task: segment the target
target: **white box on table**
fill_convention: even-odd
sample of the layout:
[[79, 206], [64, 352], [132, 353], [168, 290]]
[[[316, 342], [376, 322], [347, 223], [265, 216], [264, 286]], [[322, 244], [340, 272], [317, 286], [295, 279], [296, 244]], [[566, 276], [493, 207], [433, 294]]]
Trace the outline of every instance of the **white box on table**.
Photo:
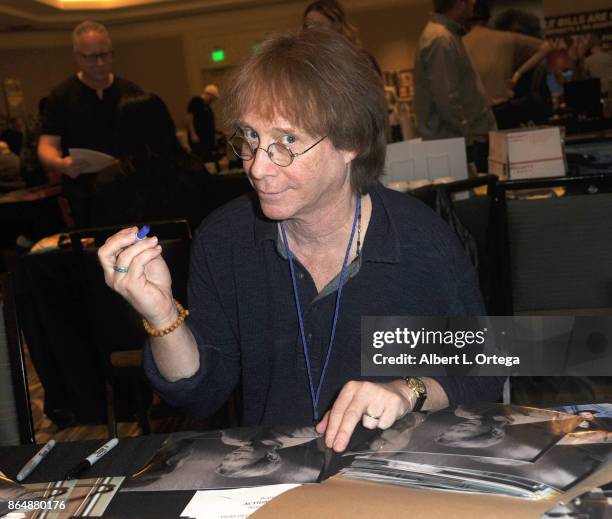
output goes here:
[[489, 173], [495, 174], [502, 178], [520, 179], [564, 176], [566, 172], [561, 131], [560, 127], [540, 127], [535, 128], [495, 131], [489, 132]]

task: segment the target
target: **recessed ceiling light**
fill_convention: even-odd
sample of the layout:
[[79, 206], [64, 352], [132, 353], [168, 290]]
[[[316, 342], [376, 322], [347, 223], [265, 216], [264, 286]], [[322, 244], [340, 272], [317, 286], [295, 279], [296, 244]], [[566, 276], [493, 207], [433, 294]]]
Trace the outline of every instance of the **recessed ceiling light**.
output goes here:
[[58, 9], [67, 10], [102, 10], [123, 8], [158, 3], [165, 0], [36, 0], [37, 2], [49, 5]]

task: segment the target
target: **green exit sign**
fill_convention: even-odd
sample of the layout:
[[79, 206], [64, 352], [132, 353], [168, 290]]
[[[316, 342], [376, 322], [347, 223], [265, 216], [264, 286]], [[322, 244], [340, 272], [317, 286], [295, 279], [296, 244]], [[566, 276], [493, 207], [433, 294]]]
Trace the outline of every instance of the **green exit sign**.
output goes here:
[[222, 49], [216, 49], [211, 52], [211, 60], [215, 63], [223, 62], [225, 59], [225, 51]]

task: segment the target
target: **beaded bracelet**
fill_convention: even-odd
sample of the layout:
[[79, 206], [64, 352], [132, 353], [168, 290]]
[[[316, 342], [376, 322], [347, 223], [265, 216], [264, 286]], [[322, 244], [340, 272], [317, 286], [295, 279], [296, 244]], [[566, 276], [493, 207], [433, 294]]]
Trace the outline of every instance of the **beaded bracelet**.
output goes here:
[[178, 301], [174, 299], [174, 303], [177, 310], [179, 314], [176, 320], [169, 326], [161, 330], [154, 329], [147, 320], [143, 318], [142, 320], [145, 331], [151, 336], [158, 337], [162, 337], [168, 335], [181, 326], [185, 319], [189, 314], [189, 310], [185, 309]]

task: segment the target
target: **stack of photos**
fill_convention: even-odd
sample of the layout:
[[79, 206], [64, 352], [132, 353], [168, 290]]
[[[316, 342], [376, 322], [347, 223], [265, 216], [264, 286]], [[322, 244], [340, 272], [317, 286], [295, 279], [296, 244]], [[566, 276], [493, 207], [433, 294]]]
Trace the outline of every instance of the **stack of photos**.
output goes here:
[[579, 429], [584, 417], [559, 411], [500, 404], [462, 406], [433, 413], [408, 415], [378, 436], [365, 448], [345, 454], [347, 467], [341, 470], [343, 477], [449, 491], [503, 495], [531, 499], [553, 496], [567, 490], [608, 462], [612, 461], [612, 445], [607, 440], [609, 433], [601, 428], [608, 425], [600, 415], [595, 429], [586, 431]]

